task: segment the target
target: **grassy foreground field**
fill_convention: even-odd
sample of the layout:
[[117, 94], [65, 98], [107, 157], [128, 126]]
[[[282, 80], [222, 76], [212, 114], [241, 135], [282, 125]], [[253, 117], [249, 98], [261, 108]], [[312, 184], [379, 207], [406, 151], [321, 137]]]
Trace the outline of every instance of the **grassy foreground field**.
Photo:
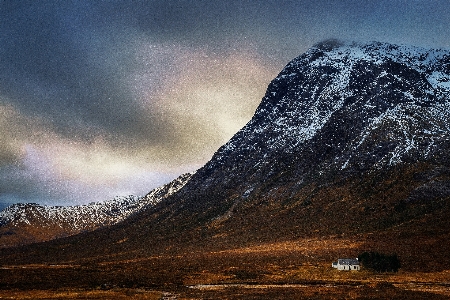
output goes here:
[[123, 254], [128, 259], [106, 258], [88, 258], [84, 260], [63, 262], [56, 264], [1, 265], [0, 270], [0, 299], [448, 299], [450, 295], [450, 270], [444, 270], [425, 272], [402, 269], [397, 273], [378, 274], [365, 270], [358, 272], [337, 271], [331, 267], [331, 261], [339, 257], [354, 257], [360, 250], [361, 244], [342, 239], [311, 239], [305, 240], [256, 245], [232, 249], [218, 250], [190, 251], [152, 255]]
[[[43, 275], [54, 277], [53, 288], [48, 285], [39, 289], [31, 285], [11, 288], [5, 287], [0, 291], [0, 299], [450, 299], [450, 272], [430, 273], [423, 273], [373, 274], [366, 271], [349, 273], [333, 270], [323, 265], [318, 266], [304, 266], [287, 270], [280, 270], [275, 267], [271, 268], [263, 278], [243, 279], [238, 279], [236, 274], [230, 275], [205, 271], [201, 274], [186, 276], [186, 285], [174, 285], [169, 283], [165, 286], [131, 287], [104, 284], [96, 287], [62, 287], [56, 277], [68, 275], [63, 273], [55, 273], [45, 268], [36, 266], [34, 270]], [[253, 277], [249, 273], [239, 275]], [[88, 271], [83, 276], [89, 276]]]

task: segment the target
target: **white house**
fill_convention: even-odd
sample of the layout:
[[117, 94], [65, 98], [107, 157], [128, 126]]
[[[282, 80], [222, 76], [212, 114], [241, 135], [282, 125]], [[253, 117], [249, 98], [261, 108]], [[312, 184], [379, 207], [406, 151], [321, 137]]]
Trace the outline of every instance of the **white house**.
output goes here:
[[344, 258], [346, 259], [338, 259], [338, 261], [332, 263], [332, 267], [337, 269], [340, 270], [356, 271], [360, 270], [360, 265], [358, 259], [348, 258]]

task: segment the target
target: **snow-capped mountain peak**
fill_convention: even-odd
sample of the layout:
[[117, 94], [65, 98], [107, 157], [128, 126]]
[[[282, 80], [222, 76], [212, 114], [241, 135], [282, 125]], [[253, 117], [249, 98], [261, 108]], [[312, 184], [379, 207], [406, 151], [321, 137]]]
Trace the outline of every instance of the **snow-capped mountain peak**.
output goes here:
[[209, 173], [216, 169], [225, 170], [236, 169], [240, 176], [248, 176], [260, 180], [258, 173], [265, 178], [286, 168], [305, 178], [312, 173], [321, 174], [330, 170], [345, 170], [349, 171], [377, 169], [392, 166], [405, 161], [424, 159], [438, 150], [440, 144], [450, 139], [450, 129], [446, 122], [450, 117], [450, 51], [439, 49], [429, 49], [375, 42], [362, 44], [330, 40], [318, 44], [289, 63], [270, 84], [254, 116], [229, 142], [219, 149], [206, 167]]

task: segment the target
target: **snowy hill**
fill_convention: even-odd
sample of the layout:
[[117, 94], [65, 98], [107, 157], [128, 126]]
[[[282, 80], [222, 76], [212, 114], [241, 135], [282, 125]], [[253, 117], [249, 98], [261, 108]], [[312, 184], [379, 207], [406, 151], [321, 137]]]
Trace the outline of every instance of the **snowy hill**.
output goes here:
[[[450, 144], [450, 51], [429, 49], [375, 42], [366, 44], [341, 42], [332, 40], [320, 43], [290, 62], [269, 85], [265, 95], [251, 120], [227, 143], [219, 149], [208, 163], [196, 173], [182, 191], [171, 197], [170, 222], [193, 215], [219, 228], [236, 228], [237, 224], [248, 231], [261, 233], [281, 227], [291, 224], [293, 232], [306, 232], [310, 229], [340, 231], [342, 226], [353, 228], [374, 227], [385, 217], [384, 225], [418, 217], [427, 210], [437, 209], [447, 202], [436, 204], [430, 200], [442, 201], [450, 195], [447, 180]], [[335, 214], [351, 215], [345, 225], [338, 224], [333, 218]], [[177, 199], [184, 199], [181, 208]], [[403, 210], [404, 206], [412, 208]], [[283, 214], [287, 219], [281, 220]]]
[[225, 169], [228, 177], [239, 176], [246, 184], [241, 189], [242, 196], [271, 176], [288, 170], [296, 174], [289, 179], [299, 182], [327, 173], [340, 171], [351, 173], [393, 166], [402, 162], [425, 160], [437, 153], [450, 138], [450, 129], [448, 122], [450, 115], [450, 51], [436, 50], [374, 42], [366, 44], [347, 43], [331, 40], [319, 44], [290, 62], [270, 84], [252, 120], [226, 144], [218, 150], [214, 157], [195, 177], [204, 176], [207, 182], [217, 182]]
[[32, 232], [39, 231], [39, 236], [28, 235], [26, 239], [23, 243], [45, 240], [50, 238], [71, 235], [84, 231], [89, 231], [100, 227], [112, 225], [122, 221], [132, 215], [158, 203], [182, 188], [192, 175], [190, 173], [182, 175], [170, 183], [153, 190], [144, 197], [131, 196], [125, 197], [117, 197], [111, 200], [84, 205], [72, 206], [48, 206], [29, 203], [25, 203], [14, 204], [0, 211], [0, 230], [3, 231], [3, 237], [0, 233], [0, 246], [5, 246], [9, 243], [4, 239], [11, 239], [11, 233], [21, 233], [21, 228], [33, 228]]
[[[219, 151], [217, 160], [222, 161], [240, 146], [240, 150], [253, 151], [257, 150], [258, 141], [264, 141], [264, 155], [268, 151], [294, 152], [310, 141], [321, 136], [323, 131], [332, 125], [338, 130], [344, 125], [356, 128], [357, 132], [347, 132], [347, 136], [337, 136], [337, 131], [331, 134], [325, 146], [333, 146], [342, 153], [334, 163], [341, 168], [347, 168], [352, 155], [363, 149], [367, 138], [375, 131], [388, 127], [390, 132], [385, 134], [387, 141], [400, 142], [373, 163], [380, 165], [386, 164], [391, 165], [401, 161], [401, 157], [414, 150], [418, 150], [425, 156], [437, 146], [438, 141], [448, 138], [449, 129], [446, 123], [450, 115], [449, 104], [450, 82], [450, 52], [442, 50], [430, 50], [419, 48], [378, 43], [366, 44], [351, 44], [331, 45], [323, 43], [290, 62], [270, 85], [262, 102], [251, 121], [228, 143]], [[247, 142], [242, 146], [243, 135]]]

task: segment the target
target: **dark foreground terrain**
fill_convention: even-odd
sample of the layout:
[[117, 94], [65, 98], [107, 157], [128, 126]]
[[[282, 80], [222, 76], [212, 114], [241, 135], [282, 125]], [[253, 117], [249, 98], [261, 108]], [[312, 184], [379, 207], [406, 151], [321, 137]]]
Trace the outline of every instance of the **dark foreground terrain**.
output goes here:
[[217, 250], [212, 246], [204, 251], [198, 250], [162, 253], [146, 257], [138, 255], [133, 259], [129, 252], [126, 259], [111, 257], [107, 260], [91, 258], [63, 262], [59, 264], [25, 264], [13, 265], [3, 264], [0, 268], [0, 299], [203, 299], [448, 299], [450, 295], [450, 271], [437, 268], [430, 272], [425, 272], [406, 266], [397, 273], [377, 273], [366, 270], [355, 272], [338, 271], [331, 267], [331, 261], [338, 257], [355, 256], [370, 243], [377, 243], [378, 249], [387, 246], [366, 236], [356, 236], [351, 238], [336, 237], [316, 238], [255, 245], [241, 248]]

